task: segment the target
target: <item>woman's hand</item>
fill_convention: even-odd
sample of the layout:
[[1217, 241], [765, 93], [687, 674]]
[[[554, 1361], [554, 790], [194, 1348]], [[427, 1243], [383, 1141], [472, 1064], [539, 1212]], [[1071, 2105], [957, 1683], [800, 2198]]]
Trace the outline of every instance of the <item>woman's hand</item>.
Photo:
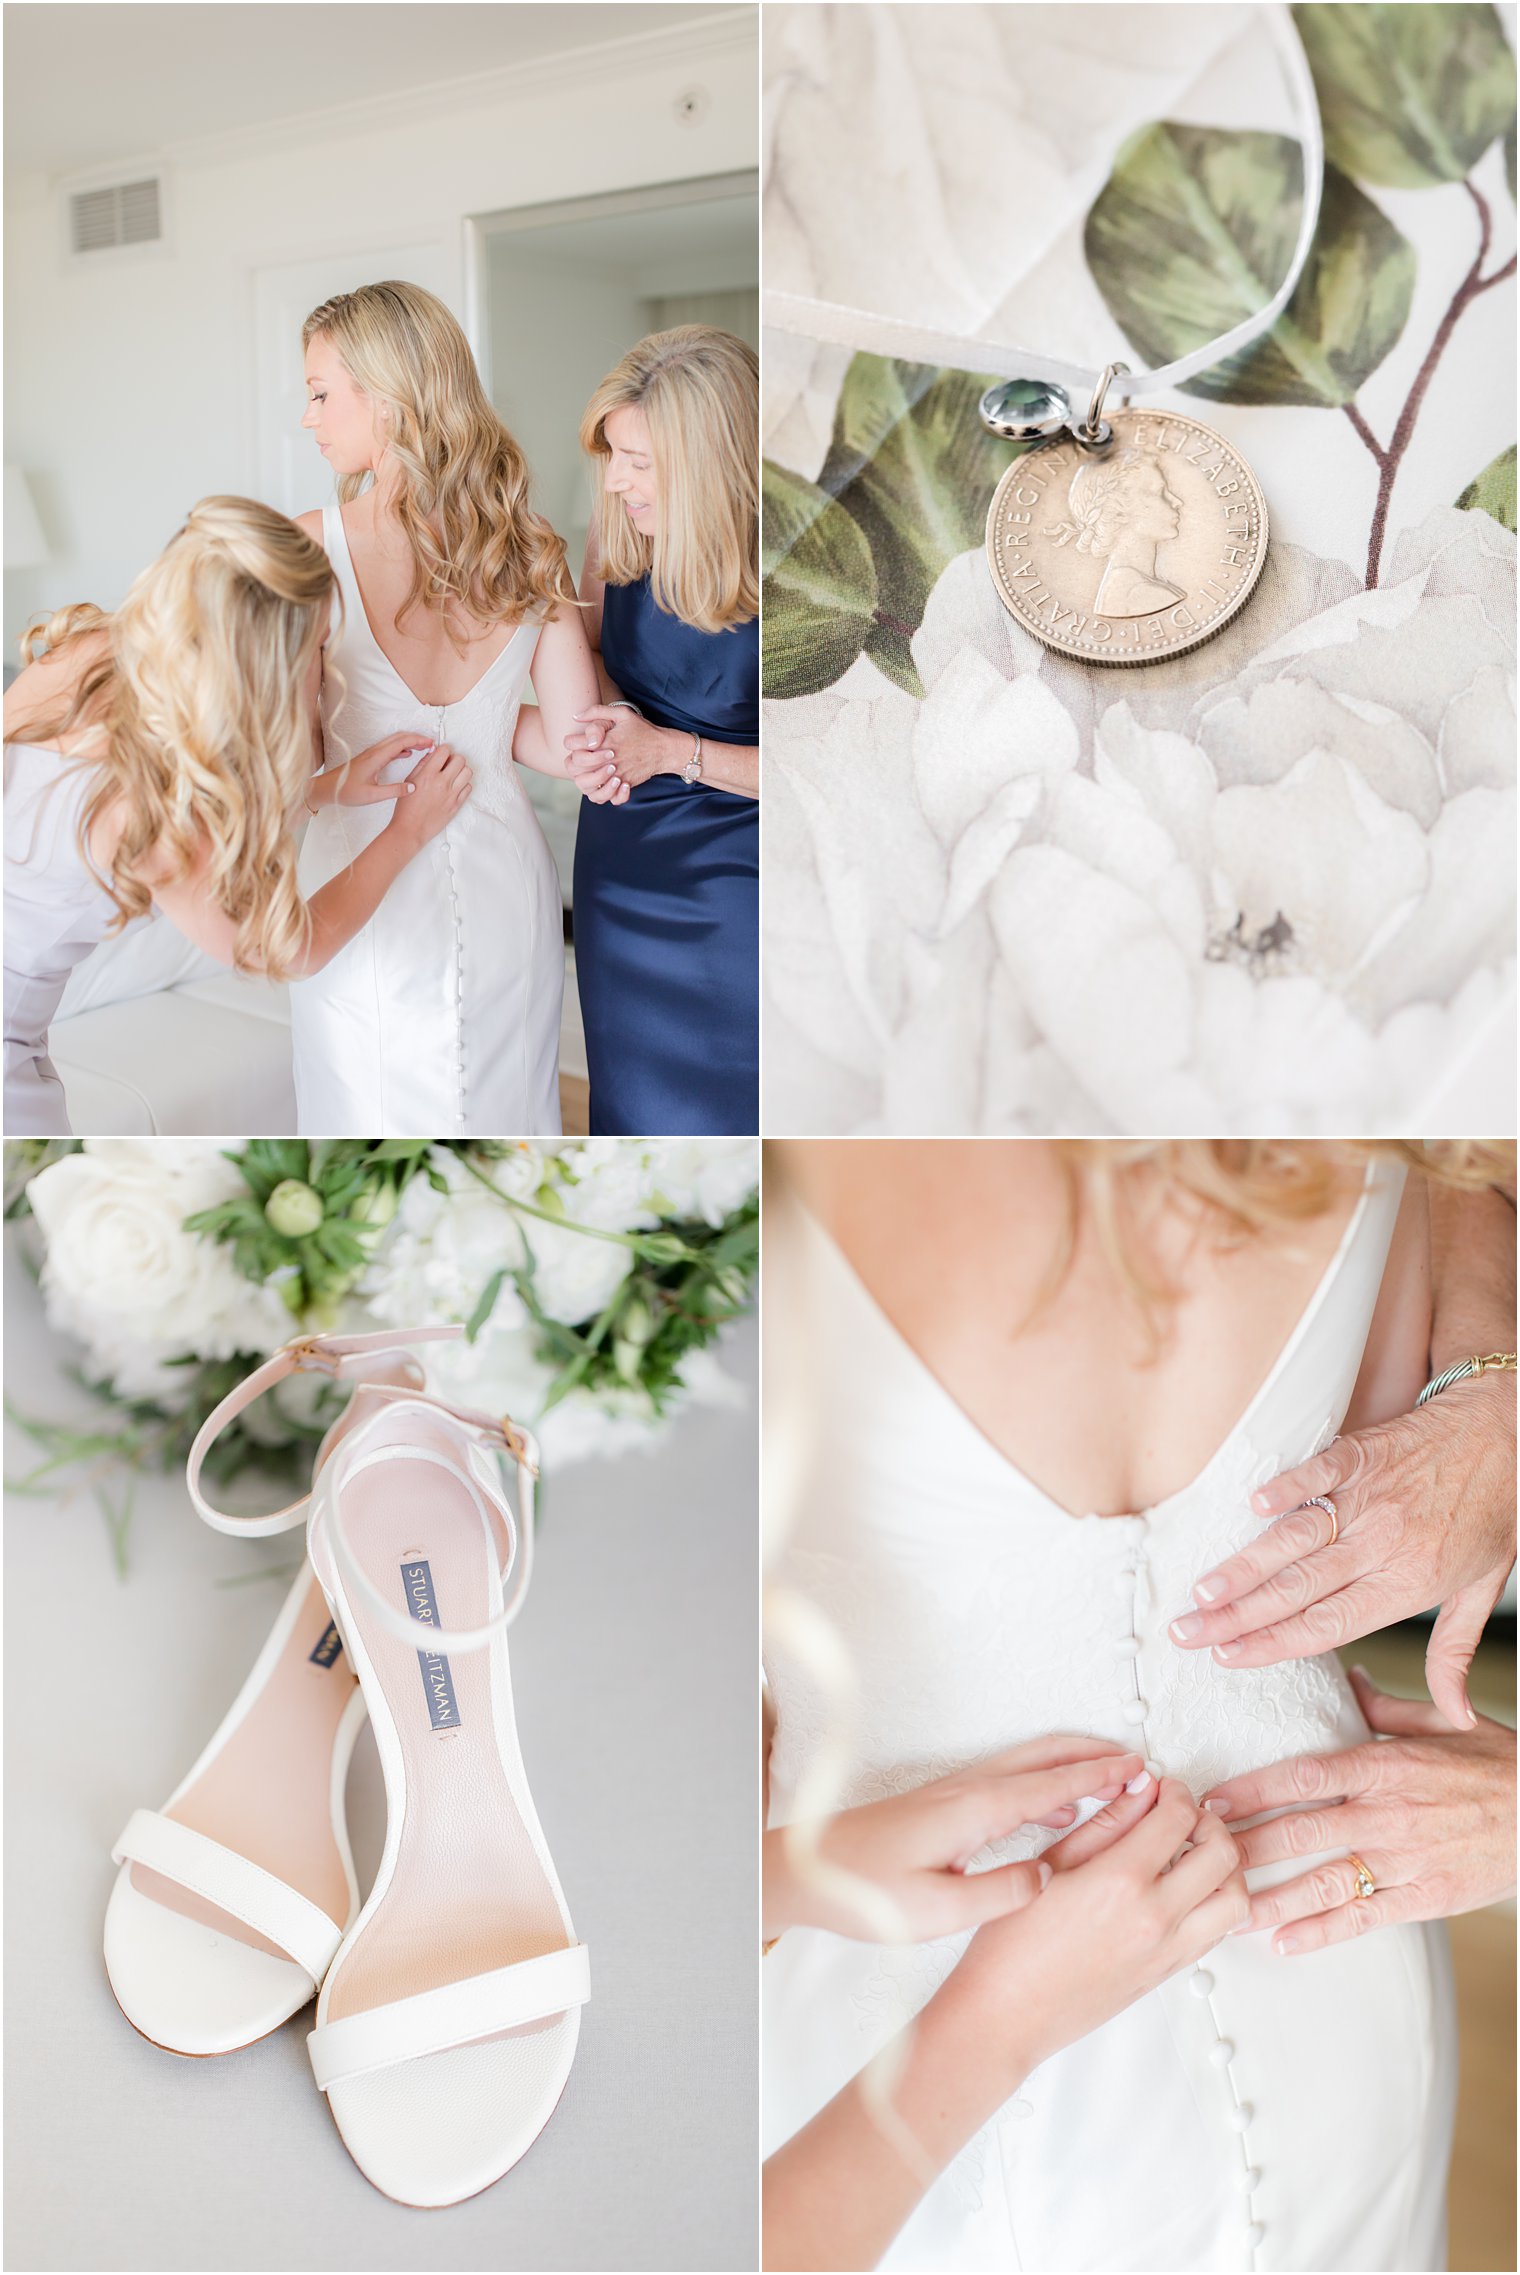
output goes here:
[[632, 788], [617, 772], [617, 762], [607, 745], [582, 750], [572, 741], [566, 745], [566, 770], [569, 778], [591, 803], [626, 804]]
[[[1088, 2031], [1207, 1949], [1245, 1912], [1246, 1897], [1233, 1843], [1224, 1828], [1199, 1813], [1184, 1787], [1146, 1780], [1049, 1852], [1052, 1874], [1041, 1895], [977, 1930], [946, 1981], [894, 2044], [888, 2075], [868, 2091], [866, 2073], [854, 2079], [767, 2161], [764, 2179], [765, 2266], [769, 2269], [874, 2268], [932, 2179], [1016, 2091], [1035, 2064]], [[895, 2135], [882, 2122], [883, 2095], [897, 2118]]]
[[459, 812], [472, 791], [473, 775], [467, 762], [447, 744], [431, 746], [404, 783], [397, 786], [401, 792], [383, 836], [394, 832], [411, 853], [417, 852]]
[[1070, 1826], [1079, 1800], [1098, 1795], [1111, 1800], [1143, 1769], [1142, 1759], [1103, 1740], [1061, 1734], [1020, 1745], [968, 1771], [933, 1781], [907, 1794], [845, 1810], [818, 1826], [797, 1825], [764, 1835], [764, 1933], [771, 1938], [790, 1925], [814, 1926], [866, 1941], [917, 1942], [954, 1934], [1030, 1902], [1042, 1885], [1042, 1866], [1026, 1861], [972, 1874], [964, 1867], [984, 1846], [1027, 1825]]
[[[1471, 1729], [1475, 1721], [1466, 1693], [1466, 1668], [1513, 1561], [1516, 1452], [1514, 1376], [1497, 1373], [1460, 1382], [1411, 1413], [1335, 1440], [1331, 1447], [1252, 1494], [1252, 1510], [1276, 1521], [1247, 1549], [1200, 1578], [1193, 1590], [1198, 1608], [1172, 1624], [1172, 1639], [1185, 1649], [1212, 1648], [1217, 1661], [1234, 1669], [1327, 1652], [1439, 1603], [1426, 1661], [1431, 1694], [1452, 1727]], [[1333, 1543], [1328, 1512], [1303, 1505], [1315, 1494], [1334, 1499], [1339, 1529]]]
[[327, 804], [364, 805], [401, 799], [408, 786], [406, 779], [382, 784], [377, 777], [396, 760], [414, 753], [424, 753], [434, 748], [432, 738], [420, 731], [389, 735], [344, 765], [332, 766], [313, 776], [305, 791], [308, 810], [315, 812]]
[[1515, 1731], [1482, 1717], [1471, 1732], [1453, 1733], [1434, 1706], [1381, 1693], [1361, 1668], [1351, 1678], [1371, 1729], [1387, 1736], [1330, 1756], [1298, 1756], [1225, 1782], [1206, 1797], [1209, 1809], [1239, 1820], [1273, 1809], [1289, 1812], [1236, 1835], [1245, 1868], [1345, 1847], [1363, 1862], [1376, 1885], [1375, 1895], [1357, 1897], [1355, 1869], [1348, 1861], [1329, 1862], [1250, 1898], [1249, 1929], [1281, 1928], [1274, 1946], [1285, 1955], [1317, 1949], [1389, 1924], [1450, 1916], [1497, 1900], [1514, 1890]]
[[1182, 1783], [1146, 1777], [1136, 1792], [1125, 1791], [1097, 1816], [1046, 1852], [1053, 1877], [1034, 1903], [979, 1929], [936, 2000], [976, 2013], [980, 2032], [1006, 2048], [1010, 2093], [1029, 2071], [1201, 1957], [1245, 1919], [1248, 1901], [1238, 1847], [1218, 1818], [1200, 1810]]
[[588, 781], [608, 772], [618, 782], [633, 788], [658, 773], [680, 773], [693, 753], [693, 736], [655, 726], [627, 707], [602, 704], [575, 713], [579, 728], [566, 737], [565, 751], [572, 776], [586, 788]]

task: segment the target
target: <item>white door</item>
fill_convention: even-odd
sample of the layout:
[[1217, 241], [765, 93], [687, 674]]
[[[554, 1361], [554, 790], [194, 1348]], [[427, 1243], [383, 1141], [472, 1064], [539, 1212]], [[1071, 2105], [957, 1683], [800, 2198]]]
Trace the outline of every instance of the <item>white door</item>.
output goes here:
[[256, 436], [259, 494], [267, 503], [292, 516], [331, 502], [332, 476], [300, 423], [306, 402], [300, 336], [305, 317], [326, 298], [370, 282], [397, 279], [417, 284], [452, 305], [457, 264], [441, 242], [385, 248], [263, 268], [255, 270]]

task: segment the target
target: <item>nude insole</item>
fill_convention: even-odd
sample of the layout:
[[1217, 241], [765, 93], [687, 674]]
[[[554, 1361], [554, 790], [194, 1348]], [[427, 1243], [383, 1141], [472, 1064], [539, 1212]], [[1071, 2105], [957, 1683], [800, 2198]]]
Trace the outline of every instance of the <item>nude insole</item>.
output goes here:
[[[306, 1597], [288, 1640], [259, 1698], [192, 1785], [164, 1813], [273, 1873], [342, 1925], [350, 1910], [349, 1884], [332, 1825], [332, 1757], [337, 1728], [357, 1682], [314, 1575], [309, 1574]], [[148, 1867], [130, 1866], [132, 1887], [164, 1906], [274, 1956], [290, 1956], [244, 1922]], [[319, 1470], [343, 1436], [371, 1416], [379, 1403], [361, 1383], [322, 1443], [315, 1467]], [[414, 1359], [399, 1350], [373, 1354], [367, 1369], [374, 1383], [421, 1387], [422, 1371]]]
[[[566, 1946], [561, 1911], [517, 1801], [502, 1754], [504, 1745], [520, 1779], [509, 1686], [501, 1703], [505, 1735], [499, 1743], [492, 1693], [492, 1659], [504, 1655], [505, 1645], [442, 1656], [411, 1648], [384, 1628], [350, 1590], [346, 1614], [373, 1666], [400, 1751], [406, 1798], [393, 1872], [383, 1897], [330, 1981], [328, 2019], [332, 2021]], [[402, 1456], [354, 1474], [343, 1490], [343, 1521], [349, 1544], [371, 1584], [401, 1610], [426, 1614], [445, 1631], [483, 1626], [501, 1599], [491, 1586], [507, 1547], [493, 1518], [490, 1533], [465, 1487], [434, 1464]], [[408, 1438], [454, 1454], [446, 1429], [430, 1436], [426, 1423], [408, 1413]]]
[[[256, 1863], [302, 1894], [341, 1925], [349, 1913], [349, 1884], [333, 1830], [330, 1791], [336, 1730], [357, 1681], [341, 1647], [318, 1582], [312, 1576], [297, 1620], [260, 1695], [206, 1768], [164, 1814]], [[159, 1903], [277, 1957], [290, 1956], [249, 1926], [148, 1867], [132, 1864], [132, 1886]]]

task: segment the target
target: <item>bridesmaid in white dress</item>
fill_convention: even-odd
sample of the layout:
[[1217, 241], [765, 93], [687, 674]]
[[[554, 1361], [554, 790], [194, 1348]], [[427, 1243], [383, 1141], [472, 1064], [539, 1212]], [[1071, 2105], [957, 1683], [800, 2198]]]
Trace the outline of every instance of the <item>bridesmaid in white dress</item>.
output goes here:
[[251, 500], [207, 497], [111, 615], [85, 603], [64, 610], [26, 636], [27, 665], [5, 697], [5, 1129], [10, 1136], [69, 1135], [65, 1091], [48, 1054], [49, 1032], [70, 971], [110, 932], [157, 909], [195, 944], [237, 969], [280, 977], [317, 970], [367, 922], [387, 889], [469, 796], [469, 769], [445, 748], [415, 755], [428, 738], [409, 731], [358, 754], [347, 787], [359, 796], [402, 754], [415, 767], [411, 797], [383, 793], [388, 811], [361, 860], [302, 902], [293, 824], [311, 768], [309, 689], [334, 600], [334, 577], [324, 554], [286, 518]]
[[[370, 923], [318, 977], [291, 990], [299, 1128], [306, 1135], [454, 1136], [558, 1133], [558, 1051], [564, 968], [562, 901], [553, 857], [516, 774], [514, 756], [561, 775], [575, 714], [597, 701], [597, 680], [560, 539], [530, 505], [524, 459], [486, 397], [461, 327], [435, 297], [408, 283], [378, 283], [323, 303], [303, 326], [309, 404], [304, 420], [338, 476], [338, 502], [300, 520], [334, 563], [345, 615], [324, 649], [319, 709], [325, 764], [314, 784], [300, 875], [307, 890], [343, 871], [380, 825], [365, 805], [340, 803], [345, 758], [383, 733], [420, 730], [462, 753], [475, 771], [475, 797], [420, 861], [380, 923]], [[520, 707], [531, 680], [545, 731], [517, 736]]]
[[[1167, 1632], [1202, 1575], [1257, 1534], [1249, 1493], [1348, 1426], [1406, 1410], [1423, 1379], [1430, 1314], [1420, 1187], [1399, 1219], [1404, 1169], [1384, 1156], [1352, 1169], [1337, 1155], [1318, 1209], [1266, 1211], [1255, 1235], [1218, 1242], [1219, 1221], [1153, 1176], [1132, 1186], [1144, 1231], [1128, 1247], [1179, 1290], [1150, 1345], [1142, 1310], [1085, 1208], [1063, 1273], [1060, 1149], [1019, 1143], [958, 1148], [949, 1167], [936, 1147], [792, 1148], [793, 1206], [771, 1219], [766, 1300], [782, 1359], [768, 1374], [768, 1450], [789, 1490], [772, 1576], [780, 1615], [767, 1652], [774, 1731], [770, 1760], [771, 1823], [908, 1795], [1053, 1730], [1132, 1748], [1197, 1798], [1244, 1769], [1357, 1744], [1370, 1733], [1335, 1656], [1239, 1670], [1178, 1648]], [[1267, 1935], [1235, 1934], [1120, 2011], [1034, 2036], [1032, 2066], [999, 2086], [877, 2233], [884, 2267], [1115, 2271], [1429, 2269], [1443, 2265], [1444, 2188], [1454, 2101], [1454, 2020], [1444, 1928], [1413, 1923], [1285, 1958]], [[783, 1916], [763, 1973], [767, 2145], [789, 2185], [768, 2266], [815, 2264], [787, 2254], [805, 2202], [830, 2201], [816, 2158], [861, 2067], [955, 1983], [966, 1935], [878, 1944]], [[1110, 1954], [1092, 1947], [1034, 1961], [1025, 2000], [1080, 2011]], [[1049, 1846], [1053, 1831], [1006, 1826], [974, 1861], [1005, 1866]], [[1046, 1916], [1047, 1894], [1000, 1926], [1017, 1976], [1019, 1935]], [[1343, 1857], [1334, 1849], [1251, 1874], [1257, 1889]], [[802, 1606], [830, 1647], [788, 1640], [787, 1606]], [[904, 2185], [901, 2157], [882, 2165], [878, 2196]], [[832, 1795], [819, 1804], [818, 1764], [832, 1752]]]

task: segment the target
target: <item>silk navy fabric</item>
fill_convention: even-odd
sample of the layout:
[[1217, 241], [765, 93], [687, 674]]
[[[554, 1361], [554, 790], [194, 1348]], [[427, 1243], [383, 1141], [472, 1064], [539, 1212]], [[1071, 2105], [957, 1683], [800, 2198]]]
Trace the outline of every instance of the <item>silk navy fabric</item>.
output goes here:
[[[634, 788], [623, 807], [583, 803], [579, 814], [574, 876], [574, 938], [590, 1083], [590, 1129], [595, 1135], [748, 1134], [758, 1129], [758, 802], [675, 776], [658, 774]], [[604, 591], [602, 655], [608, 674], [651, 723], [743, 746], [758, 741], [758, 620], [717, 634], [704, 633], [655, 606], [646, 578]]]

